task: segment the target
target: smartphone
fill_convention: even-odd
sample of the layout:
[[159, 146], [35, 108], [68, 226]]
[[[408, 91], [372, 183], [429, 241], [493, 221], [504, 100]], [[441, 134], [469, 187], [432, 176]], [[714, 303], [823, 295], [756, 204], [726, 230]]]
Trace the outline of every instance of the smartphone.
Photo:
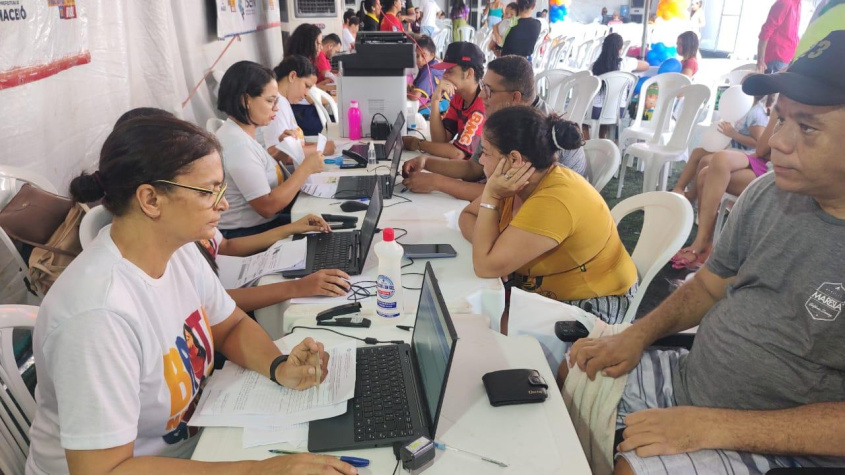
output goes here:
[[416, 259], [447, 258], [456, 257], [457, 253], [451, 245], [447, 244], [402, 244], [404, 249], [405, 257]]

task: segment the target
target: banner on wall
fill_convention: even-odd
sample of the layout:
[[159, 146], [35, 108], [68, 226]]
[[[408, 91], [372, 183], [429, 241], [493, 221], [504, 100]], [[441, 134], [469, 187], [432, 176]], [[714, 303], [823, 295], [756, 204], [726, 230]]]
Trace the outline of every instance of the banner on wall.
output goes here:
[[84, 7], [85, 0], [0, 0], [0, 90], [21, 85], [48, 77], [75, 66], [89, 63], [91, 59], [88, 44], [87, 20]]
[[279, 2], [284, 0], [216, 0], [217, 6], [217, 32], [220, 39], [237, 35], [254, 32], [259, 30], [281, 26]]

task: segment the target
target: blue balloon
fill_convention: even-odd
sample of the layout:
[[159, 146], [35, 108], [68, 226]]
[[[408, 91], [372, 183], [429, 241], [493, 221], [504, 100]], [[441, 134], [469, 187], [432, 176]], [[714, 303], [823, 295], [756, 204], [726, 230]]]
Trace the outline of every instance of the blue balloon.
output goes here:
[[656, 66], [660, 64], [661, 64], [661, 62], [658, 53], [654, 50], [650, 50], [646, 55], [646, 60], [650, 66]]
[[658, 74], [667, 73], [667, 72], [678, 73], [682, 71], [682, 64], [678, 59], [674, 58], [669, 58], [662, 62], [658, 70]]
[[640, 78], [635, 86], [634, 90], [634, 94], [639, 94], [642, 86], [644, 82], [650, 78], [651, 77], [645, 76], [644, 76]]

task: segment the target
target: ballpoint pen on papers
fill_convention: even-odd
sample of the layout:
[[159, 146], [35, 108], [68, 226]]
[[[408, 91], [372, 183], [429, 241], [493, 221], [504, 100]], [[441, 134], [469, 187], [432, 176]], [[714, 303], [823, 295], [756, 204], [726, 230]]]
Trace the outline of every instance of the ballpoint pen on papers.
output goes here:
[[454, 447], [438, 441], [434, 441], [435, 447], [440, 450], [451, 450], [478, 458], [483, 461], [497, 465], [504, 468], [508, 468], [508, 465], [504, 463], [478, 454]]
[[[370, 464], [370, 460], [364, 458], [345, 456], [337, 456], [328, 454], [329, 456], [333, 456], [338, 458], [342, 461], [351, 465], [355, 467], [366, 467]], [[291, 451], [275, 449], [269, 449], [268, 452], [279, 455], [293, 455], [308, 452], [303, 452]]]

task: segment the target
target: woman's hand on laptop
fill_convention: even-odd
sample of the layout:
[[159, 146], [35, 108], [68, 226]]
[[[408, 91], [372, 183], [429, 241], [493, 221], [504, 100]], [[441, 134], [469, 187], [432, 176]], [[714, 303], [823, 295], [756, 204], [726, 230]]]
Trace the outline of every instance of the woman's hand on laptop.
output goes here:
[[322, 233], [331, 232], [330, 226], [320, 215], [310, 214], [295, 221], [288, 225], [289, 235], [294, 234], [300, 234], [312, 232], [320, 232]]
[[[298, 390], [304, 390], [314, 386], [326, 378], [329, 356], [324, 350], [324, 345], [308, 337], [291, 350], [288, 360], [277, 367], [276, 372], [276, 379], [285, 387]], [[321, 371], [316, 371], [319, 365]], [[322, 377], [319, 382], [317, 377]]]

